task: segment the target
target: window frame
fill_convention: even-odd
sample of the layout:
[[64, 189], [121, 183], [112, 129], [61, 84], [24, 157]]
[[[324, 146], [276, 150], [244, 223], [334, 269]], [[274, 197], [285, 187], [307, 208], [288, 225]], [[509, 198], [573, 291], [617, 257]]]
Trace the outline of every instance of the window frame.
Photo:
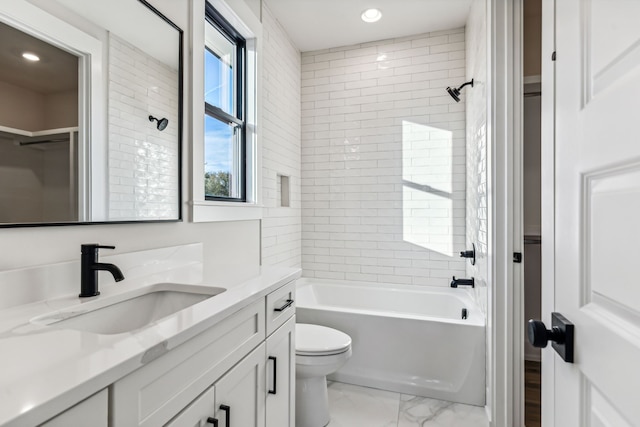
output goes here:
[[[205, 2], [205, 25], [210, 25], [235, 46], [235, 57], [236, 61], [234, 73], [235, 107], [235, 115], [230, 114], [218, 107], [210, 104], [204, 99], [204, 115], [232, 126], [240, 131], [239, 151], [240, 181], [240, 197], [210, 196], [205, 193], [203, 198], [207, 201], [222, 202], [237, 202], [244, 203], [248, 202], [247, 193], [247, 128], [246, 124], [247, 110], [247, 44], [246, 40], [209, 2]], [[205, 41], [203, 55], [207, 50], [216, 56], [215, 52], [209, 48]], [[204, 175], [202, 184], [204, 188]]]

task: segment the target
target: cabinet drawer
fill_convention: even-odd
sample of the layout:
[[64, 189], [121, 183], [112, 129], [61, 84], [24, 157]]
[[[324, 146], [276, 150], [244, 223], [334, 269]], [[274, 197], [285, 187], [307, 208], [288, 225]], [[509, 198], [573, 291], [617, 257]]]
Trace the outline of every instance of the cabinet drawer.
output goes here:
[[156, 427], [164, 424], [220, 377], [244, 356], [261, 343], [265, 337], [265, 311], [264, 300], [260, 300], [232, 315], [213, 327], [153, 361], [112, 385], [112, 417], [114, 426], [135, 426]]
[[296, 281], [294, 280], [267, 295], [266, 300], [266, 324], [267, 336], [271, 334], [288, 320], [295, 312], [295, 299]]

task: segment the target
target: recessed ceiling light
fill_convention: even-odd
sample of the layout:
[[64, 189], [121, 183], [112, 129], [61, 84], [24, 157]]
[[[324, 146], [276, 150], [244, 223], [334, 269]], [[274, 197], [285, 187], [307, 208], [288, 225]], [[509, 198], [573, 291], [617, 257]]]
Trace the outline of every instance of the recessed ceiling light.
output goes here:
[[361, 15], [361, 19], [365, 22], [370, 23], [376, 22], [381, 19], [382, 14], [380, 10], [379, 9], [371, 8], [373, 9], [368, 9], [364, 11]]
[[22, 57], [30, 61], [31, 61], [35, 62], [40, 60], [40, 58], [36, 55], [32, 53], [28, 52], [24, 52], [22, 55]]

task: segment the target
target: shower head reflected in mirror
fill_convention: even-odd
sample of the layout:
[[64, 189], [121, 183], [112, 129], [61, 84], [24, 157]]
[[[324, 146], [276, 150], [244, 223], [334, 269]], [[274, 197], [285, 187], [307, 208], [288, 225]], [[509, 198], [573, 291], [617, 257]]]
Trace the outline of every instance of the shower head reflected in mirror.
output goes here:
[[149, 121], [153, 122], [155, 120], [157, 123], [157, 128], [159, 131], [163, 131], [168, 125], [169, 122], [167, 118], [158, 119], [150, 115], [149, 116]]
[[466, 82], [457, 88], [455, 88], [447, 87], [446, 90], [449, 94], [456, 102], [460, 102], [460, 90], [466, 86], [470, 84], [472, 88], [474, 84], [474, 80], [473, 79], [468, 82]]

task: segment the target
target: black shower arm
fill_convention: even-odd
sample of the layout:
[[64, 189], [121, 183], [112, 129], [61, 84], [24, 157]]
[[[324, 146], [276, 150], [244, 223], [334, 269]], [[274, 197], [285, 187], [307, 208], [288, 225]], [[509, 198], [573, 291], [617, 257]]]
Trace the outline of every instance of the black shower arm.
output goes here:
[[471, 85], [472, 88], [474, 85], [474, 79], [470, 80], [472, 81], [466, 82], [459, 87], [458, 88], [457, 90], [459, 91], [463, 88], [468, 85]]

